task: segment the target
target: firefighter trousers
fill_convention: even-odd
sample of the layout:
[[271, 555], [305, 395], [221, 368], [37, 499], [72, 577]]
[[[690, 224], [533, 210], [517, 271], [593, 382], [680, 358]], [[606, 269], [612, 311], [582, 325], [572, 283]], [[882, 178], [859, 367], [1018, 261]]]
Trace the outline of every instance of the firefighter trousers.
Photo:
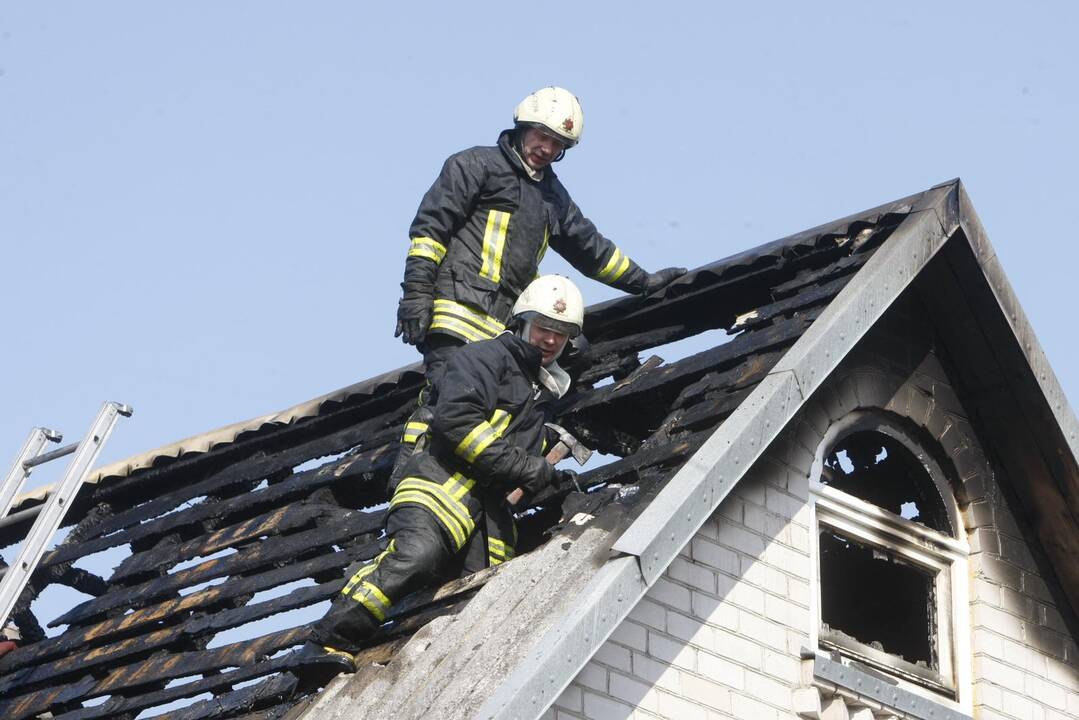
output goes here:
[[313, 628], [311, 639], [318, 644], [353, 653], [384, 623], [393, 604], [410, 593], [474, 572], [512, 557], [515, 532], [512, 515], [503, 502], [498, 507], [486, 508], [477, 519], [476, 528], [466, 544], [458, 552], [435, 516], [418, 505], [404, 505], [393, 509], [388, 515], [386, 527], [388, 543], [385, 550], [372, 561], [354, 571], [340, 593], [334, 597], [329, 611]]

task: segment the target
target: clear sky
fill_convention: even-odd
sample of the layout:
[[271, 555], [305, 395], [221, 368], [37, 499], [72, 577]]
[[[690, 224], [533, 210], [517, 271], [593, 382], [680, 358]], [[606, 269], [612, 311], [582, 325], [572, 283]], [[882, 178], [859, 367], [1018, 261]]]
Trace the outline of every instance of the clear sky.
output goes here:
[[[647, 269], [676, 264], [692, 267], [961, 176], [1066, 391], [1074, 398], [1079, 389], [1073, 318], [1077, 252], [1067, 217], [1075, 206], [1079, 101], [1076, 3], [664, 3], [4, 2], [0, 2], [0, 324], [5, 334], [0, 346], [0, 465], [6, 469], [32, 425], [44, 424], [78, 438], [106, 398], [130, 403], [136, 414], [117, 428], [103, 460], [114, 460], [219, 426], [280, 409], [418, 359], [392, 335], [408, 227], [419, 200], [450, 152], [493, 142], [521, 98], [540, 86], [559, 83], [580, 96], [586, 117], [583, 141], [556, 169], [588, 217]], [[586, 279], [581, 283], [589, 302], [616, 294]], [[579, 276], [551, 254], [544, 269]]]

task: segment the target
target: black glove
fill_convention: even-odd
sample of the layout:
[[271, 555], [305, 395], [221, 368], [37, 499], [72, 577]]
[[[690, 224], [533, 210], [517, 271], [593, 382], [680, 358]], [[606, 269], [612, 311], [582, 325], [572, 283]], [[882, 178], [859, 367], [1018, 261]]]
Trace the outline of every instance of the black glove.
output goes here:
[[397, 322], [394, 337], [402, 336], [403, 342], [412, 345], [417, 345], [423, 342], [429, 325], [431, 321], [433, 300], [431, 296], [419, 294], [407, 294], [400, 300], [397, 316]]
[[680, 267], [673, 267], [663, 269], [653, 273], [648, 273], [644, 283], [643, 295], [649, 295], [662, 289], [672, 282], [676, 279], [686, 274], [687, 269]]

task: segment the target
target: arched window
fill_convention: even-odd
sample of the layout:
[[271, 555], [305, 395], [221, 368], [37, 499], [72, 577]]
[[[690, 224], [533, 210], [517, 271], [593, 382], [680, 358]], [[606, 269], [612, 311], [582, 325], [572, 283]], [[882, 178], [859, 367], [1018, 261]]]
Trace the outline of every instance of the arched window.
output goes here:
[[959, 511], [942, 468], [899, 420], [882, 413], [857, 412], [834, 425], [818, 449], [812, 484], [816, 521], [818, 585], [818, 643], [821, 649], [852, 662], [887, 672], [899, 681], [927, 688], [955, 698], [959, 684], [956, 661], [957, 625], [965, 598], [965, 542], [961, 540]]

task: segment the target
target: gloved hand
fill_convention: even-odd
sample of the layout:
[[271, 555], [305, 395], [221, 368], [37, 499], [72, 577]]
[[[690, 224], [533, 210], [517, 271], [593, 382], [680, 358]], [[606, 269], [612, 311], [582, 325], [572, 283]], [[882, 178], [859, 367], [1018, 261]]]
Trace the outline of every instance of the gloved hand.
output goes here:
[[433, 300], [431, 296], [418, 294], [406, 294], [399, 303], [395, 333], [394, 337], [403, 336], [402, 341], [413, 346], [423, 342], [431, 321]]
[[643, 294], [649, 295], [660, 290], [665, 287], [676, 279], [686, 274], [687, 269], [682, 267], [667, 268], [648, 274], [645, 280]]

